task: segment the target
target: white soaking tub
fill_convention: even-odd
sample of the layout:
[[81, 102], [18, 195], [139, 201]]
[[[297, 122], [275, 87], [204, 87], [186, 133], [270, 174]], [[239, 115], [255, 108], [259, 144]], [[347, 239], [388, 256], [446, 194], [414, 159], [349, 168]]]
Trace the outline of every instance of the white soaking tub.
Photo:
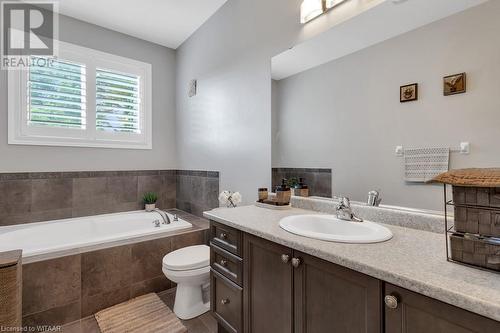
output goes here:
[[[23, 249], [23, 262], [30, 262], [59, 257], [65, 255], [91, 251], [108, 247], [165, 237], [171, 232], [192, 227], [191, 223], [181, 219], [174, 221], [173, 215], [168, 213], [171, 223], [164, 225], [161, 215], [157, 212], [133, 211], [126, 212], [65, 219], [10, 226], [0, 227], [0, 252], [15, 249]], [[159, 221], [161, 226], [157, 227], [155, 221]]]

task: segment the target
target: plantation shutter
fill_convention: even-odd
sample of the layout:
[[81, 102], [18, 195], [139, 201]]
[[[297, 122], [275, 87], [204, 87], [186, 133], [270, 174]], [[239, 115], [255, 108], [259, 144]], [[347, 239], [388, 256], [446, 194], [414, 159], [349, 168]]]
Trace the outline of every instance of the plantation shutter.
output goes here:
[[[86, 70], [84, 65], [58, 60], [47, 61], [47, 59], [38, 58], [39, 61], [46, 63], [51, 65], [45, 67], [37, 66], [30, 67], [28, 74], [27, 90], [28, 104], [28, 126], [34, 126], [85, 129], [86, 125]], [[32, 61], [37, 61], [36, 57], [32, 57]]]
[[141, 133], [140, 118], [140, 77], [129, 74], [125, 74], [103, 69], [96, 69], [96, 130], [120, 133]]

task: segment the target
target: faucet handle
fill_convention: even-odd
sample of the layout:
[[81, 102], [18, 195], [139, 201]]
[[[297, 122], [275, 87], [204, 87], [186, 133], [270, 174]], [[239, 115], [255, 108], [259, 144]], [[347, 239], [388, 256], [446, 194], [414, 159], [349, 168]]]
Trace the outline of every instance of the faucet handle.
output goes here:
[[174, 222], [178, 221], [178, 217], [177, 214], [174, 214], [173, 216], [173, 220]]
[[339, 207], [342, 208], [349, 208], [350, 206], [350, 199], [347, 197], [339, 197]]
[[155, 220], [151, 222], [153, 223], [155, 227], [160, 227], [160, 221], [159, 220]]

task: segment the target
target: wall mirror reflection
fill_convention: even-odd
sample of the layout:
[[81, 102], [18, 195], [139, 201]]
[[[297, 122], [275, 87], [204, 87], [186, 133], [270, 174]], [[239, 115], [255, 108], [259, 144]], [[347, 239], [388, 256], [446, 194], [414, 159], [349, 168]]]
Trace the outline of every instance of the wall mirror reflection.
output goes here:
[[[273, 187], [279, 184], [282, 178], [290, 180], [293, 187], [300, 178], [309, 188], [309, 195], [324, 197], [347, 196], [356, 201], [376, 203], [373, 197], [376, 190], [381, 204], [437, 211], [443, 211], [443, 187], [425, 183], [436, 175], [450, 169], [495, 166], [500, 162], [499, 146], [495, 143], [500, 122], [499, 101], [495, 96], [499, 86], [498, 43], [493, 43], [497, 18], [484, 6], [470, 9], [465, 2], [455, 2], [455, 6], [436, 6], [427, 11], [423, 10], [424, 2], [412, 1], [386, 1], [360, 12], [350, 13], [344, 8], [344, 17], [329, 29], [272, 58], [272, 175]], [[352, 11], [360, 9], [352, 5]]]

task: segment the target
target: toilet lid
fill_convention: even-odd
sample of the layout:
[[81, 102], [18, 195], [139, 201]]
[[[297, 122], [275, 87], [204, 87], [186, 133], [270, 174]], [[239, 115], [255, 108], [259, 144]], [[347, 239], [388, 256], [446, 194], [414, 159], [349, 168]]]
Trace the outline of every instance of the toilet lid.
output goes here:
[[196, 269], [205, 267], [209, 266], [210, 258], [210, 248], [205, 245], [197, 245], [182, 248], [178, 250], [171, 252], [164, 256], [163, 261], [163, 266], [167, 269], [171, 270], [180, 271]]

